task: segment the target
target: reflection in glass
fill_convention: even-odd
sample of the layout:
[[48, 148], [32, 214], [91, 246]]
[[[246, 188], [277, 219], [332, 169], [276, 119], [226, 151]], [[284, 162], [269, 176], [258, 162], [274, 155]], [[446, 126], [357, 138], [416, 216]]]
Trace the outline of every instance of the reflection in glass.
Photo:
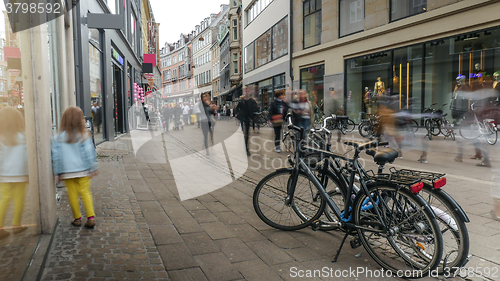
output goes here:
[[7, 213], [11, 204], [13, 205], [12, 220], [8, 222], [12, 225], [12, 232], [15, 234], [21, 233], [28, 228], [21, 226], [24, 206], [26, 188], [28, 181], [28, 174], [27, 153], [24, 118], [19, 110], [13, 107], [8, 106], [0, 109], [0, 139], [0, 240], [8, 237], [10, 233], [4, 229], [6, 223]]
[[268, 30], [255, 41], [255, 56], [256, 58], [255, 67], [258, 67], [265, 64], [270, 61], [271, 61], [271, 34], [270, 30]]
[[89, 44], [89, 58], [90, 80], [91, 102], [92, 105], [91, 110], [93, 120], [94, 128], [94, 138], [96, 143], [101, 142], [104, 138], [102, 126], [103, 122], [103, 111], [102, 84], [101, 80], [102, 74], [102, 70], [101, 63], [102, 53], [99, 48], [99, 39], [100, 35], [98, 30], [93, 29], [88, 32], [92, 35]]
[[273, 51], [273, 59], [275, 59], [287, 54], [288, 52], [288, 17], [286, 17], [277, 24], [272, 28], [273, 48], [272, 53]]

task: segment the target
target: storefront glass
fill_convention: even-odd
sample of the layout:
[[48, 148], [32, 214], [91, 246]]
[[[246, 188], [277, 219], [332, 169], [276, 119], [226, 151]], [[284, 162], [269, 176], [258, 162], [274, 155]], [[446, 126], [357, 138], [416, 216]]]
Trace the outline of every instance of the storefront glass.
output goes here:
[[300, 89], [306, 90], [309, 95], [309, 99], [314, 109], [315, 113], [323, 112], [324, 108], [324, 65], [320, 65], [312, 67], [306, 68], [300, 70]]
[[[465, 106], [464, 110], [468, 110], [471, 103], [478, 101], [488, 102], [496, 97], [493, 91], [493, 73], [500, 70], [500, 43], [497, 39], [500, 35], [500, 29], [486, 30], [440, 39], [425, 43], [368, 55], [361, 57], [346, 60], [346, 85], [345, 94], [347, 106], [347, 113], [351, 118], [356, 119], [363, 117], [362, 112], [375, 112], [378, 96], [391, 97], [391, 102], [396, 110], [407, 110], [413, 114], [419, 114], [425, 108], [437, 102], [436, 108], [443, 106], [441, 110], [453, 117], [450, 105], [457, 89], [468, 94], [461, 96], [464, 101]], [[460, 85], [457, 81], [457, 77], [464, 75], [464, 81]], [[378, 86], [382, 84], [382, 92]], [[366, 95], [366, 91], [370, 91], [370, 95]], [[376, 83], [379, 75], [381, 80]]]
[[91, 101], [92, 107], [92, 115], [94, 127], [94, 138], [96, 143], [102, 142], [104, 139], [104, 132], [103, 128], [104, 110], [103, 111], [104, 101], [102, 93], [102, 52], [100, 48], [101, 37], [100, 32], [96, 29], [89, 29], [89, 58], [90, 80]]
[[271, 32], [272, 31], [268, 30], [255, 41], [255, 55], [256, 59], [255, 63], [255, 67], [258, 67], [265, 64], [270, 61], [271, 61]]

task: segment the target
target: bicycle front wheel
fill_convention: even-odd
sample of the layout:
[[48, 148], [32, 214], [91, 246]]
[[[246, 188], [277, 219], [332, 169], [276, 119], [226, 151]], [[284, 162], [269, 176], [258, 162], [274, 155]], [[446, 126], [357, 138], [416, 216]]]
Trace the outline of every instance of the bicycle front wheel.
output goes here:
[[360, 124], [358, 129], [361, 136], [364, 137], [368, 137], [372, 135], [373, 133], [372, 125], [368, 123], [363, 123], [365, 124]]
[[417, 121], [413, 119], [412, 119], [410, 123], [410, 124], [412, 128], [413, 133], [416, 133], [418, 131], [419, 127], [419, 125]]
[[346, 133], [353, 132], [355, 128], [355, 126], [356, 126], [354, 121], [350, 119], [348, 119], [344, 122], [343, 123], [344, 129]]
[[[370, 185], [369, 192], [375, 201], [380, 217], [376, 215], [375, 209], [366, 194], [360, 192], [353, 205], [355, 222], [358, 227], [358, 235], [363, 245], [372, 258], [382, 267], [396, 274], [405, 274], [404, 278], [419, 278], [428, 275], [429, 270], [434, 270], [440, 263], [443, 251], [443, 240], [437, 221], [426, 202], [418, 195], [413, 194], [408, 190], [391, 183], [379, 183]], [[385, 230], [383, 225], [388, 226]]]
[[465, 139], [470, 140], [476, 139], [481, 135], [479, 126], [477, 122], [473, 122], [473, 123], [461, 126], [459, 130], [460, 135]]
[[317, 190], [311, 181], [304, 172], [300, 172], [298, 178], [295, 189], [294, 195], [292, 200], [288, 200], [288, 191], [291, 187], [293, 169], [280, 169], [268, 175], [259, 182], [253, 194], [253, 204], [255, 210], [260, 219], [270, 226], [278, 229], [287, 231], [298, 230], [306, 227], [321, 216], [325, 203], [323, 198], [317, 196]]
[[487, 123], [486, 122], [484, 131], [485, 131], [484, 135], [486, 139], [487, 142], [491, 145], [497, 144], [496, 143], [498, 139], [498, 132], [495, 128], [493, 124], [489, 123]]

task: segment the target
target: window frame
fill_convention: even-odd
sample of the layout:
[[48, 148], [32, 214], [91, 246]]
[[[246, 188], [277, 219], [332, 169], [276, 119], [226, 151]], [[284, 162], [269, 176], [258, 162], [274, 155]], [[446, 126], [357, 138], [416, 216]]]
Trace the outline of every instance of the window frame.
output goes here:
[[[427, 0], [426, 1], [426, 2], [424, 10], [418, 13], [406, 15], [406, 16], [397, 19], [393, 19], [393, 1], [391, 0], [389, 0], [389, 23], [395, 22], [401, 20], [414, 16], [427, 12]], [[410, 1], [413, 2], [413, 0], [408, 0], [410, 3]], [[402, 0], [397, 0], [400, 1]], [[422, 6], [421, 4], [420, 6]]]
[[[302, 12], [303, 10], [302, 19], [303, 35], [302, 37], [303, 49], [306, 49], [320, 45], [321, 45], [322, 24], [322, 0], [306, 0], [304, 2], [303, 0]], [[311, 45], [307, 47], [305, 47], [305, 24], [304, 24], [306, 17], [308, 17], [319, 12], [319, 15], [321, 24], [320, 29], [319, 42], [316, 44]], [[310, 12], [310, 1], [314, 1], [316, 10], [314, 12]], [[304, 7], [306, 2], [309, 3], [308, 12], [307, 16], [305, 13], [305, 7]], [[320, 3], [320, 9], [318, 9], [317, 1], [321, 2]]]
[[[341, 35], [341, 17], [339, 16], [338, 19], [338, 29], [339, 39], [345, 37], [359, 33], [365, 31], [364, 26], [363, 29], [354, 32], [343, 34], [345, 35]], [[363, 13], [363, 24], [366, 17], [365, 10], [366, 12], [366, 0], [360, 0], [362, 1]], [[338, 3], [339, 6], [338, 7], [339, 15], [340, 15], [342, 11], [341, 10], [341, 2], [344, 1], [349, 1], [347, 0], [339, 0]], [[349, 22], [350, 24], [350, 19]]]

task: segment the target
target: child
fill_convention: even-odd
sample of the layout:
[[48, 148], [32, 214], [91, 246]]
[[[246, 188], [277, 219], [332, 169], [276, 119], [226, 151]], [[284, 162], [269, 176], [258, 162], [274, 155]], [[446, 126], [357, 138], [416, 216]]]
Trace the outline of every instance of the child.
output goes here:
[[28, 228], [21, 225], [24, 205], [25, 193], [28, 180], [27, 147], [26, 148], [25, 127], [24, 118], [19, 110], [13, 107], [8, 106], [0, 109], [0, 147], [0, 240], [5, 238], [11, 234], [3, 229], [5, 222], [7, 211], [12, 201], [13, 203], [13, 226], [12, 231], [15, 235], [24, 231]]
[[83, 203], [87, 217], [85, 226], [92, 229], [95, 225], [93, 200], [90, 188], [91, 186], [91, 178], [98, 175], [95, 149], [90, 134], [86, 129], [84, 115], [80, 108], [72, 106], [66, 109], [62, 117], [59, 131], [54, 137], [52, 143], [52, 154], [53, 170], [59, 181], [64, 180], [66, 184], [67, 188], [69, 202], [73, 213], [74, 219], [72, 223], [75, 226], [81, 226], [82, 220], [78, 199], [79, 196]]

